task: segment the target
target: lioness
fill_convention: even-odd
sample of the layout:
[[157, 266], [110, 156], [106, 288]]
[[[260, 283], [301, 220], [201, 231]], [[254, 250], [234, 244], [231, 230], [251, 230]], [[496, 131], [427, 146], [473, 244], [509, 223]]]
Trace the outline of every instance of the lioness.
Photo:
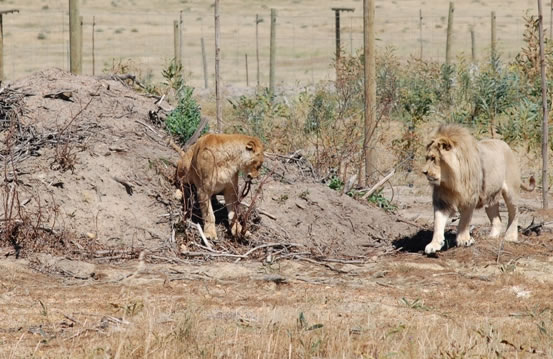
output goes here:
[[218, 193], [223, 192], [232, 234], [236, 237], [242, 230], [240, 223], [234, 220], [235, 215], [234, 206], [238, 200], [238, 175], [240, 171], [246, 174], [248, 181], [259, 176], [259, 170], [264, 162], [263, 146], [259, 138], [238, 134], [207, 134], [202, 137], [185, 152], [173, 143], [172, 147], [179, 152], [181, 156], [177, 164], [176, 175], [177, 184], [195, 184], [204, 222], [204, 232], [207, 238], [213, 239], [217, 238], [215, 219], [211, 202], [211, 197]]
[[530, 188], [522, 185], [517, 161], [511, 149], [505, 142], [495, 139], [488, 139], [477, 142], [465, 128], [457, 125], [441, 125], [435, 132], [426, 148], [426, 161], [423, 171], [433, 189], [434, 229], [432, 241], [425, 247], [425, 253], [430, 254], [440, 250], [444, 243], [444, 230], [448, 219], [457, 209], [460, 213], [457, 235], [457, 245], [469, 246], [475, 242], [470, 236], [469, 227], [474, 209], [484, 206], [492, 226], [489, 237], [498, 237], [501, 231], [498, 197], [502, 194], [508, 209], [508, 222], [504, 240], [516, 242], [518, 237], [516, 202], [520, 187], [531, 192], [535, 187], [535, 180], [530, 177]]

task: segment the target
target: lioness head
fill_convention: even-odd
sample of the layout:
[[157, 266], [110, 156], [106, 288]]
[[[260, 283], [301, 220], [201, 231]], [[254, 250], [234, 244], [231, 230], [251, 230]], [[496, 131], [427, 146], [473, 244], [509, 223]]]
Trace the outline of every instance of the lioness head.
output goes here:
[[263, 150], [263, 146], [260, 140], [252, 136], [251, 138], [246, 144], [245, 148], [247, 153], [249, 153], [249, 158], [245, 163], [242, 169], [243, 173], [245, 173], [248, 179], [256, 178], [260, 175], [260, 170], [264, 160]]

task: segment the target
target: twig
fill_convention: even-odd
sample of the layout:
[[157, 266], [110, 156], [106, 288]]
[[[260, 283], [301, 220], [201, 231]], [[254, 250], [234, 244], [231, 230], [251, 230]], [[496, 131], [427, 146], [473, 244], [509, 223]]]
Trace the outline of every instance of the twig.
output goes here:
[[[283, 247], [287, 246], [296, 247], [301, 247], [304, 245], [293, 243], [269, 243], [261, 245], [260, 245], [251, 249], [244, 254], [243, 258], [246, 258], [252, 253], [257, 250], [264, 248], [273, 247], [278, 247], [282, 246]], [[235, 263], [242, 259], [242, 258], [238, 258], [235, 262]]]
[[146, 127], [147, 128], [159, 137], [162, 138], [164, 137], [161, 135], [150, 126], [149, 125], [142, 122], [143, 121], [136, 120], [134, 121]]
[[117, 182], [121, 184], [125, 187], [127, 193], [132, 196], [133, 192], [133, 188], [132, 185], [125, 181], [119, 178], [120, 177], [113, 176], [113, 179]]
[[[266, 216], [271, 219], [276, 220], [277, 220], [277, 217], [274, 215], [258, 207], [256, 208], [259, 213]], [[249, 208], [250, 206], [251, 205], [245, 202], [241, 202], [241, 204], [242, 204]]]
[[348, 274], [350, 273], [349, 271], [345, 271], [334, 267], [326, 263], [322, 262], [312, 259], [299, 256], [295, 256], [294, 258], [300, 260], [316, 264], [321, 265], [329, 269], [338, 273], [344, 274]]
[[361, 199], [365, 200], [366, 199], [370, 196], [395, 174], [395, 168], [393, 168], [388, 175], [387, 175], [382, 179], [378, 182], [361, 197]]
[[200, 224], [192, 222], [189, 218], [186, 222], [192, 226], [196, 227], [199, 233], [202, 240], [202, 241], [209, 251], [214, 252], [214, 251], [210, 243], [206, 237], [200, 225]]

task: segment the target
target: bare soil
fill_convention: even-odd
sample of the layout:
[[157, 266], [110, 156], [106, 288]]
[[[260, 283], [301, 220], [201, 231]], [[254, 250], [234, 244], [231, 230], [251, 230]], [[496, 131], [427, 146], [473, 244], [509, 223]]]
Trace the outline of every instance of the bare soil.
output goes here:
[[[34, 139], [28, 152], [21, 152], [16, 169], [7, 167], [0, 196], [2, 221], [22, 222], [19, 242], [8, 241], [4, 224], [0, 245], [0, 357], [103, 357], [312, 358], [427, 357], [551, 357], [552, 312], [549, 302], [553, 281], [552, 244], [548, 211], [539, 211], [538, 193], [523, 194], [521, 213], [521, 243], [514, 244], [486, 238], [487, 225], [484, 211], [476, 212], [473, 231], [477, 244], [468, 248], [454, 248], [455, 218], [448, 231], [449, 248], [432, 259], [420, 253], [431, 237], [432, 211], [427, 187], [393, 186], [394, 203], [399, 208], [391, 213], [332, 190], [313, 175], [307, 160], [286, 154], [267, 154], [264, 176], [244, 201], [257, 206], [249, 221], [252, 236], [246, 240], [231, 239], [222, 220], [218, 226], [219, 237], [213, 253], [202, 248], [196, 229], [182, 222], [182, 204], [174, 198], [171, 178], [177, 154], [166, 145], [166, 134], [147, 114], [156, 108], [155, 99], [140, 95], [119, 81], [72, 75], [52, 68], [14, 83], [11, 88], [25, 94], [20, 133]], [[12, 190], [18, 192], [22, 215], [7, 218], [6, 205]], [[388, 199], [393, 195], [388, 187], [383, 193]], [[65, 154], [66, 162], [60, 162], [60, 153]]]

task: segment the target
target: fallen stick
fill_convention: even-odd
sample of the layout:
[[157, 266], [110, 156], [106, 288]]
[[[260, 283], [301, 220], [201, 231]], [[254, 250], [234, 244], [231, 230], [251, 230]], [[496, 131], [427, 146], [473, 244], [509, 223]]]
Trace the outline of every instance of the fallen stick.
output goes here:
[[[271, 219], [276, 220], [277, 220], [277, 217], [274, 215], [258, 207], [256, 208], [259, 213], [266, 216]], [[245, 202], [240, 202], [247, 207], [251, 207], [249, 206], [251, 205]]]
[[393, 168], [388, 175], [387, 175], [383, 178], [370, 189], [364, 195], [360, 198], [364, 200], [366, 199], [370, 196], [379, 188], [392, 177], [395, 173], [395, 168]]
[[134, 121], [146, 127], [147, 128], [159, 137], [162, 138], [164, 137], [161, 135], [150, 126], [138, 120], [136, 120]]
[[202, 240], [202, 241], [209, 251], [214, 252], [214, 251], [210, 243], [206, 237], [200, 225], [200, 224], [192, 222], [192, 221], [188, 219], [187, 222], [189, 224], [197, 228], [198, 231]]

